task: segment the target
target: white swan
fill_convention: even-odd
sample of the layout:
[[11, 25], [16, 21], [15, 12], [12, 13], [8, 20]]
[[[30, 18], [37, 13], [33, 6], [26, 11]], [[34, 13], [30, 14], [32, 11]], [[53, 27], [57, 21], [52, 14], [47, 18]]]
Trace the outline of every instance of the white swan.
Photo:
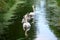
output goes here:
[[[32, 18], [33, 20], [32, 24], [33, 22], [34, 24], [34, 14], [35, 16], [34, 12], [32, 12], [25, 14], [23, 17], [22, 21], [23, 25], [23, 29], [25, 32], [25, 36], [27, 37], [28, 36], [27, 32], [29, 31], [31, 26], [29, 22]], [[34, 6], [32, 6], [32, 7], [34, 11]]]

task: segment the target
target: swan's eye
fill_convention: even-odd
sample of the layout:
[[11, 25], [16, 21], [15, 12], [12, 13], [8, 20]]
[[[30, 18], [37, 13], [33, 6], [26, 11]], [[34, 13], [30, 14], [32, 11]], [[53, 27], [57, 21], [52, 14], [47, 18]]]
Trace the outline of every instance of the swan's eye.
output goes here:
[[29, 16], [32, 17], [32, 15]]

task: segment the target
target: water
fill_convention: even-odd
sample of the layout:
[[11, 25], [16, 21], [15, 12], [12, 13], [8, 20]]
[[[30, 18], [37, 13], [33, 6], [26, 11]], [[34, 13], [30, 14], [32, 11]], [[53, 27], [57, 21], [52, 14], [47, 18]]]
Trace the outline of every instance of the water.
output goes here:
[[[9, 29], [3, 29], [6, 30], [7, 34], [0, 35], [2, 36], [2, 38], [0, 38], [0, 40], [3, 40], [6, 39], [6, 40], [60, 40], [60, 39], [57, 39], [60, 38], [60, 30], [59, 29], [57, 29], [57, 27], [49, 26], [49, 24], [48, 24], [49, 21], [47, 21], [46, 16], [47, 13], [46, 13], [46, 8], [45, 7], [46, 6], [45, 3], [47, 2], [45, 0], [36, 0], [36, 2], [37, 4], [36, 4], [36, 7], [34, 11], [36, 15], [35, 15], [35, 19], [36, 19], [36, 25], [35, 24], [31, 24], [31, 28], [30, 31], [28, 31], [28, 37], [27, 38], [25, 37], [24, 30], [23, 30], [22, 23], [21, 23], [21, 20], [22, 20], [23, 16], [26, 14], [26, 12], [29, 12], [32, 11], [32, 7], [29, 7], [29, 6], [32, 6], [28, 4], [29, 6], [27, 7], [27, 5], [24, 5], [27, 4], [27, 3], [24, 2], [24, 1], [21, 2], [21, 1], [17, 0], [17, 3], [16, 3], [10, 8], [10, 10], [7, 12], [7, 14], [4, 15], [5, 17], [4, 17], [6, 21], [9, 21], [5, 23], [6, 24], [7, 23], [8, 25], [7, 25]], [[24, 3], [24, 4], [22, 4], [22, 7], [20, 3]], [[11, 22], [11, 24], [8, 23]], [[53, 30], [53, 32], [51, 32]], [[16, 10], [14, 11], [14, 10]], [[15, 11], [17, 11], [15, 12]], [[3, 25], [3, 26], [5, 26]], [[50, 29], [50, 28], [52, 28]], [[19, 1], [19, 2], [18, 2]], [[21, 7], [20, 7], [21, 6]], [[27, 9], [28, 9], [28, 10]], [[36, 28], [35, 28], [36, 27]], [[6, 35], [6, 36], [5, 35]], [[5, 38], [4, 38], [5, 37]]]
[[35, 14], [36, 19], [35, 17], [36, 21], [37, 19], [36, 24], [36, 38], [33, 40], [57, 40], [56, 36], [52, 33], [54, 32], [51, 32], [50, 28], [49, 30], [49, 25], [47, 20], [46, 17], [46, 11], [45, 4], [46, 0], [40, 0], [40, 2], [36, 4], [36, 8], [35, 12], [36, 16]]

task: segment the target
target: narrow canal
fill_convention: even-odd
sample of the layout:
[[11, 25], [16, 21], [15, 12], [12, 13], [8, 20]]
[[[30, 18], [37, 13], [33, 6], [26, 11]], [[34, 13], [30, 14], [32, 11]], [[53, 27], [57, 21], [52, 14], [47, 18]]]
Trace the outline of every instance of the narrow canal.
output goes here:
[[36, 16], [35, 14], [36, 26], [35, 24], [36, 28], [36, 38], [33, 40], [57, 40], [56, 36], [53, 34], [53, 31], [52, 33], [49, 27], [48, 21], [49, 22], [48, 20], [47, 22], [46, 16], [47, 12], [46, 14], [46, 6], [45, 8], [46, 4], [46, 0], [39, 0], [35, 3], [38, 3], [36, 5], [35, 12]]

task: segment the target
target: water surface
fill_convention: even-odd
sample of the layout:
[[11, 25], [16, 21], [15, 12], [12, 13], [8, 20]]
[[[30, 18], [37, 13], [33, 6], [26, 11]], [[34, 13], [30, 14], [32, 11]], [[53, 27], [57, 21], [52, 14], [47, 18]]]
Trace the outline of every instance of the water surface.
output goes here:
[[46, 14], [46, 7], [45, 9], [46, 4], [46, 0], [39, 0], [41, 1], [37, 4], [35, 5], [37, 5], [36, 8], [35, 12], [36, 16], [35, 14], [36, 18], [34, 19], [38, 20], [36, 22], [36, 29], [37, 27], [36, 32], [36, 38], [33, 40], [57, 40], [57, 39], [53, 32], [52, 33], [49, 27], [48, 20], [47, 22], [46, 16], [47, 12]]

